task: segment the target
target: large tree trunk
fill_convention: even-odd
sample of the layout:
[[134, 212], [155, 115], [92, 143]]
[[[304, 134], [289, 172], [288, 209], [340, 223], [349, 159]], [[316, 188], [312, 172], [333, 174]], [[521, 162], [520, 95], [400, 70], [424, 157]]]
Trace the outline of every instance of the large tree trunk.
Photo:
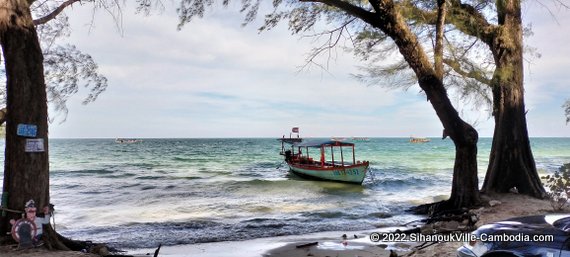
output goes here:
[[[30, 12], [28, 1], [14, 0], [1, 0], [0, 5], [0, 41], [3, 51], [6, 69], [7, 85], [7, 108], [9, 112], [7, 116], [5, 162], [2, 205], [10, 209], [23, 210], [26, 201], [34, 199], [39, 211], [49, 203], [48, 132], [46, 90], [43, 71], [43, 57], [37, 35]], [[25, 152], [27, 138], [17, 135], [17, 124], [31, 124], [37, 126], [37, 134], [34, 138], [43, 140], [44, 152]], [[19, 218], [18, 214], [4, 212], [0, 219], [0, 232], [3, 236], [9, 230], [9, 218]]]
[[456, 152], [451, 195], [448, 201], [450, 206], [454, 208], [473, 206], [480, 203], [480, 197], [478, 189], [477, 162], [477, 141], [478, 136], [476, 131], [470, 126], [464, 128], [466, 129], [462, 132], [470, 138], [462, 144], [456, 144]]
[[497, 192], [504, 193], [515, 187], [521, 193], [540, 198], [544, 197], [545, 191], [539, 178], [530, 145], [528, 134], [524, 101], [523, 70], [523, 48], [522, 23], [520, 5], [520, 0], [503, 0], [498, 7], [500, 29], [491, 47], [497, 67], [493, 79], [493, 88], [495, 128], [489, 164], [482, 190], [489, 193]]
[[477, 148], [478, 134], [472, 126], [463, 121], [451, 103], [441, 78], [438, 77], [426, 54], [415, 36], [409, 28], [392, 1], [384, 0], [372, 5], [379, 15], [369, 21], [370, 24], [380, 29], [394, 40], [400, 52], [417, 76], [419, 85], [425, 92], [444, 128], [444, 132], [452, 139], [455, 145], [456, 151], [453, 179], [450, 198], [440, 207], [445, 209], [476, 206], [480, 203], [477, 172]]
[[453, 177], [450, 198], [443, 204], [438, 205], [436, 211], [443, 209], [456, 209], [464, 207], [472, 207], [480, 204], [480, 197], [478, 184], [477, 167], [477, 151], [478, 133], [473, 127], [462, 120], [457, 112], [452, 105], [448, 97], [442, 82], [434, 76], [424, 76], [431, 79], [420, 79], [419, 83], [422, 88], [429, 89], [426, 93], [444, 127], [444, 134], [452, 139], [455, 146], [455, 162], [453, 170]]

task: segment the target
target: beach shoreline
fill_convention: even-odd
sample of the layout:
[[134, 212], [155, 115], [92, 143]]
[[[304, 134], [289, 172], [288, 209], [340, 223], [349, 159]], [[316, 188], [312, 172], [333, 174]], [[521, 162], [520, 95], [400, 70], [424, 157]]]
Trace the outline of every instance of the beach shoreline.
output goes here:
[[[397, 251], [400, 256], [411, 253], [414, 242], [399, 244], [381, 244], [371, 242], [369, 238], [370, 233], [388, 231], [394, 227], [362, 231], [339, 231], [323, 232], [301, 235], [260, 238], [242, 241], [231, 241], [169, 246], [162, 246], [159, 256], [164, 257], [183, 257], [188, 256], [217, 257], [234, 256], [238, 253], [243, 257], [274, 257], [287, 256], [291, 257], [320, 256], [353, 256], [370, 257], [389, 256], [391, 249]], [[542, 200], [512, 193], [499, 195], [483, 196], [486, 201], [494, 200], [498, 204], [492, 207], [488, 206], [474, 210], [479, 216], [477, 226], [517, 216], [536, 215], [553, 212], [548, 200]], [[38, 249], [15, 251], [8, 246], [1, 246], [0, 251], [2, 256], [28, 257], [72, 257], [83, 256], [90, 257], [95, 255], [78, 252], [57, 252]], [[443, 242], [414, 252], [413, 256], [455, 256], [455, 250], [463, 244], [462, 242]], [[155, 249], [126, 249], [128, 255], [141, 256], [152, 256]], [[343, 234], [347, 234], [346, 239], [341, 238]]]

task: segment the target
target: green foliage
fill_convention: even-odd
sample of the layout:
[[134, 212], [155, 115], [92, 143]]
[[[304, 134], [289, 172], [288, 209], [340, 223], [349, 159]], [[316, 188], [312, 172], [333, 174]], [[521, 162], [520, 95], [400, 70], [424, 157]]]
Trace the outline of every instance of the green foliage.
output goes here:
[[558, 211], [563, 210], [568, 204], [570, 197], [570, 163], [564, 165], [557, 171], [555, 171], [553, 175], [544, 176], [541, 178], [546, 180], [546, 186], [550, 191], [548, 194], [553, 210]]

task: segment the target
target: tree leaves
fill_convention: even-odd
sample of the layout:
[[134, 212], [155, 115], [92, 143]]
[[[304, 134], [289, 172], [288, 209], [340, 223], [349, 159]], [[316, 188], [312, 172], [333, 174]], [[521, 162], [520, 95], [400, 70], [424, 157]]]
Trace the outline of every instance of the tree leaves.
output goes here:
[[107, 87], [107, 79], [98, 72], [98, 66], [91, 56], [82, 52], [72, 45], [57, 45], [44, 53], [44, 71], [46, 82], [49, 102], [53, 105], [56, 111], [62, 112], [67, 116], [68, 110], [66, 104], [68, 99], [73, 95], [77, 93], [81, 84], [90, 90], [87, 96], [83, 101], [83, 105], [89, 103], [95, 100]]
[[[214, 3], [214, 0], [180, 0], [180, 6], [177, 10], [179, 17], [180, 21], [178, 27], [179, 30], [186, 24], [190, 22], [194, 17], [202, 18], [204, 16], [206, 8], [210, 6]], [[224, 5], [226, 5], [230, 2], [227, 0], [223, 0]]]
[[570, 198], [570, 163], [562, 165], [559, 170], [554, 172], [554, 174], [541, 177], [546, 180], [546, 186], [550, 191], [548, 195], [550, 199], [551, 205], [555, 211], [559, 211], [563, 209], [567, 204]]
[[[75, 45], [63, 44], [59, 44], [58, 40], [70, 35], [70, 26], [68, 18], [64, 13], [59, 13], [56, 17], [43, 24], [37, 25], [36, 27], [43, 53], [44, 59], [44, 73], [49, 102], [57, 113], [51, 113], [50, 121], [54, 120], [56, 116], [62, 115], [62, 123], [66, 119], [68, 111], [67, 106], [67, 100], [79, 92], [80, 87], [88, 88], [89, 92], [83, 101], [83, 105], [96, 100], [99, 95], [107, 88], [108, 84], [106, 77], [101, 74], [97, 64], [90, 55], [82, 52]], [[50, 13], [60, 5], [64, 1], [56, 0], [48, 0], [40, 2], [36, 2], [32, 7], [33, 16], [38, 17], [44, 17]], [[5, 87], [5, 79], [1, 82], [4, 86], [0, 86], [0, 104], [5, 104], [6, 100]], [[4, 65], [0, 66], [0, 76], [5, 77]]]

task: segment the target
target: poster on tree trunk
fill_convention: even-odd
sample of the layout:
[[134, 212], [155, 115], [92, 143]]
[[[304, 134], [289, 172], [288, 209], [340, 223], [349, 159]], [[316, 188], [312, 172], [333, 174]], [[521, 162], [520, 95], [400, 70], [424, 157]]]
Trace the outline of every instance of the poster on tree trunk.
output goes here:
[[17, 134], [18, 136], [27, 137], [36, 137], [37, 133], [37, 127], [36, 125], [28, 124], [18, 124], [17, 127]]
[[38, 139], [26, 139], [25, 150], [25, 152], [30, 153], [39, 152], [43, 152], [45, 151], [44, 144], [44, 139], [40, 139], [42, 138]]

